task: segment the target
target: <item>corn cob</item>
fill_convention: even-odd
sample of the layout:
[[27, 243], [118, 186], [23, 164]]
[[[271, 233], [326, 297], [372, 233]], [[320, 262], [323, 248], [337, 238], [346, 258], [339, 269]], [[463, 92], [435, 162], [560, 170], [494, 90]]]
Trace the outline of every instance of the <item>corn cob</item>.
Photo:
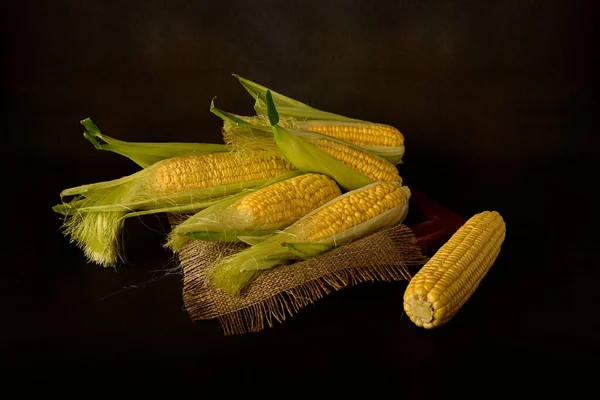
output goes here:
[[286, 129], [279, 126], [279, 114], [270, 91], [266, 91], [266, 99], [268, 118], [273, 130], [275, 141], [285, 158], [303, 172], [315, 172], [327, 174], [336, 180], [341, 187], [346, 190], [353, 190], [377, 181], [387, 181], [398, 182], [402, 181], [394, 165], [383, 159], [360, 150], [348, 144], [344, 144], [333, 139], [313, 139], [315, 134], [304, 134], [303, 138]]
[[285, 228], [300, 218], [341, 194], [339, 187], [331, 178], [320, 174], [304, 174], [271, 185], [248, 194], [244, 193], [218, 203], [194, 215], [176, 227], [171, 233], [167, 246], [178, 252], [190, 238], [206, 240], [225, 241], [238, 241], [240, 236], [262, 236], [273, 234], [277, 230]]
[[213, 204], [225, 196], [231, 195], [244, 189], [264, 186], [300, 174], [292, 165], [279, 158], [270, 156], [244, 156], [230, 152], [201, 155], [189, 155], [171, 158], [160, 161], [134, 174], [112, 181], [97, 183], [64, 190], [60, 197], [77, 196], [71, 201], [55, 206], [53, 210], [65, 216], [63, 227], [65, 235], [69, 235], [84, 251], [87, 257], [92, 261], [105, 266], [115, 265], [118, 257], [118, 238], [123, 227], [123, 220], [128, 217], [163, 212], [180, 212], [191, 211], [196, 212]]
[[125, 142], [102, 134], [97, 126], [93, 123], [91, 119], [87, 118], [79, 122], [85, 127], [84, 137], [92, 143], [96, 149], [114, 152], [130, 159], [143, 168], [145, 168], [161, 160], [186, 154], [192, 153], [197, 155], [220, 152], [225, 152], [230, 150], [228, 146], [221, 144], [199, 143], [181, 143], [177, 142], [161, 143]]
[[[395, 129], [378, 124], [356, 123], [341, 123], [325, 121], [313, 121], [297, 122], [288, 118], [280, 121], [280, 127], [288, 129], [301, 137], [310, 137], [322, 139], [333, 139], [338, 143], [349, 145], [363, 151], [384, 159], [394, 165], [401, 163], [404, 150], [404, 144], [393, 147], [382, 145], [384, 143], [404, 141], [402, 137], [393, 138], [383, 134], [377, 135], [371, 132], [379, 130], [385, 131]], [[271, 132], [266, 132], [256, 128], [267, 126], [268, 122], [265, 118], [236, 116], [217, 109], [211, 104], [211, 111], [224, 119], [223, 136], [227, 146], [237, 151], [247, 153], [260, 152], [270, 152], [274, 154], [281, 153]], [[328, 124], [313, 128], [311, 125], [318, 123]], [[235, 116], [237, 123], [227, 119]], [[357, 125], [365, 125], [365, 128], [358, 128]], [[246, 127], [240, 127], [240, 123], [247, 125]], [[249, 124], [255, 129], [248, 129]], [[371, 133], [361, 133], [363, 130]]]
[[404, 145], [404, 138], [400, 131], [390, 125], [356, 122], [347, 122], [311, 120], [296, 123], [299, 129], [311, 131], [338, 138], [350, 143], [360, 146], [375, 146], [398, 147]]
[[399, 205], [408, 199], [405, 191], [397, 185], [392, 183], [381, 183], [357, 192], [350, 196], [341, 198], [303, 220], [301, 225], [302, 237], [311, 240], [322, 240], [357, 226]]
[[[340, 139], [386, 159], [395, 165], [401, 163], [405, 151], [404, 142], [404, 137], [399, 130], [392, 126], [364, 121], [316, 109], [298, 101], [273, 91], [263, 86], [236, 75], [234, 75], [255, 100], [255, 108], [258, 117], [251, 117], [247, 121], [253, 124], [260, 124], [260, 117], [266, 118], [268, 114], [268, 107], [266, 103], [266, 92], [271, 91], [274, 103], [282, 117], [281, 126], [285, 128], [292, 128], [316, 132]], [[233, 139], [230, 143], [236, 145], [236, 135], [230, 135], [225, 125], [225, 135]]]
[[293, 170], [293, 166], [281, 158], [274, 156], [264, 156], [266, 157], [241, 155], [237, 153], [217, 153], [199, 156], [192, 154], [168, 159], [156, 165], [152, 172], [150, 180], [152, 189], [158, 194], [168, 193], [178, 193], [190, 190], [227, 185], [243, 182], [272, 178]]
[[306, 139], [306, 141], [312, 144], [343, 164], [364, 175], [374, 182], [403, 182], [396, 167], [388, 161], [353, 147], [334, 141], [326, 139]]
[[[236, 116], [217, 109], [211, 103], [211, 111], [222, 118], [231, 127], [235, 126], [245, 141], [254, 142], [257, 137], [261, 147], [260, 151], [267, 154], [282, 155], [301, 171], [306, 173], [311, 172], [325, 174], [331, 177], [345, 190], [353, 190], [377, 181], [403, 182], [395, 166], [387, 160], [341, 140], [313, 132], [284, 128], [279, 125], [280, 119], [272, 98], [271, 92], [267, 90], [267, 100], [271, 129], [262, 125], [254, 125]], [[270, 131], [274, 139], [274, 145], [262, 140]]]
[[408, 316], [417, 326], [429, 329], [441, 326], [451, 320], [474, 292], [496, 259], [498, 255], [505, 237], [505, 224], [500, 214], [494, 211], [485, 211], [470, 218], [438, 251], [409, 282], [404, 295], [404, 308]]
[[269, 229], [280, 229], [288, 226], [299, 218], [305, 215], [336, 197], [341, 195], [340, 189], [332, 179], [323, 174], [305, 174], [285, 181], [281, 181], [249, 195], [232, 207], [239, 214], [242, 219], [248, 221], [249, 225]]
[[410, 192], [407, 187], [403, 187], [396, 183], [374, 183], [363, 188], [349, 192], [332, 200], [299, 220], [281, 232], [237, 254], [224, 259], [216, 266], [214, 276], [215, 285], [231, 295], [235, 295], [247, 285], [260, 270], [271, 268], [290, 261], [313, 257], [348, 242], [367, 235], [383, 227], [395, 225], [403, 221], [408, 211], [408, 203]]

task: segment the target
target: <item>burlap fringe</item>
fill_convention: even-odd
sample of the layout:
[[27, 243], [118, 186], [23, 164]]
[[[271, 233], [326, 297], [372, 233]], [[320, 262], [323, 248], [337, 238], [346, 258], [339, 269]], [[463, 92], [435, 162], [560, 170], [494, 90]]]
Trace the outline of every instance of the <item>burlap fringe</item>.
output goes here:
[[272, 328], [276, 322], [280, 323], [293, 316], [302, 308], [314, 303], [328, 294], [341, 289], [366, 282], [384, 281], [391, 282], [411, 279], [409, 273], [401, 268], [397, 270], [387, 267], [372, 268], [368, 267], [360, 267], [346, 270], [333, 272], [326, 276], [304, 283], [293, 289], [279, 293], [256, 304], [251, 305], [238, 311], [218, 317], [225, 335], [241, 334], [260, 331], [267, 327]]
[[366, 282], [382, 281], [387, 282], [407, 280], [411, 278], [408, 266], [423, 265], [426, 260], [410, 229], [403, 225], [374, 234], [312, 259], [267, 270], [260, 274], [240, 296], [232, 297], [211, 285], [212, 272], [220, 259], [248, 247], [241, 243], [221, 243], [197, 241], [190, 242], [178, 254], [184, 276], [184, 287], [183, 294], [185, 306], [192, 320], [218, 319], [226, 335], [256, 332], [280, 323], [293, 316], [301, 309], [317, 301], [332, 292]]

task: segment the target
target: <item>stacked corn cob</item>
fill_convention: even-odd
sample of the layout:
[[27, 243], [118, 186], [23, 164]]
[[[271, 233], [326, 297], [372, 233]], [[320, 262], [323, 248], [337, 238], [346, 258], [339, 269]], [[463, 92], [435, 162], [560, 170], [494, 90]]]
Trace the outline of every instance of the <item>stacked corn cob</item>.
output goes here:
[[300, 174], [290, 163], [280, 158], [271, 156], [242, 156], [236, 153], [221, 152], [213, 154], [198, 154], [192, 153], [159, 161], [132, 175], [112, 181], [91, 184], [64, 190], [61, 194], [62, 198], [75, 196], [71, 201], [55, 206], [54, 211], [64, 215], [64, 231], [79, 245], [90, 260], [101, 265], [114, 266], [120, 256], [118, 239], [123, 227], [124, 219], [145, 214], [164, 212], [183, 213], [203, 209], [237, 192], [270, 184]]
[[309, 173], [287, 179], [248, 194], [244, 193], [221, 202], [194, 215], [176, 227], [170, 234], [167, 246], [177, 252], [190, 238], [217, 241], [239, 241], [241, 237], [273, 235], [276, 230], [284, 228], [323, 204], [341, 195], [339, 187], [332, 179], [325, 175]]
[[332, 200], [308, 214], [284, 230], [247, 249], [220, 261], [215, 270], [215, 285], [230, 294], [235, 296], [247, 285], [258, 272], [291, 261], [315, 257], [333, 248], [367, 235], [385, 227], [400, 223], [407, 215], [410, 192], [407, 187], [391, 182], [379, 182], [347, 193]]
[[[316, 109], [238, 76], [240, 82], [255, 99], [256, 116], [240, 116], [217, 109], [211, 102], [211, 111], [223, 119], [225, 145], [194, 143], [128, 143], [103, 135], [89, 118], [81, 122], [86, 129], [84, 136], [98, 149], [112, 151], [131, 159], [143, 168], [137, 173], [111, 181], [91, 184], [65, 190], [61, 193], [62, 203], [53, 209], [65, 216], [64, 231], [80, 246], [91, 261], [106, 266], [114, 266], [120, 255], [118, 238], [126, 218], [161, 212], [187, 214], [187, 219], [170, 232], [166, 245], [176, 252], [191, 240], [228, 241], [243, 241], [251, 245], [247, 250], [221, 260], [214, 270], [214, 285], [232, 295], [238, 295], [261, 270], [316, 256], [381, 229], [401, 223], [407, 215], [411, 190], [404, 186], [396, 165], [401, 163], [404, 153], [404, 137], [395, 127], [353, 119]], [[405, 310], [417, 325], [430, 328], [448, 322], [474, 290], [495, 259], [504, 236], [504, 225], [497, 213], [476, 218], [443, 248], [410, 283], [405, 296]], [[466, 248], [465, 243], [475, 246], [478, 251]]]
[[[102, 134], [96, 125], [89, 119], [81, 121], [87, 131], [83, 135], [98, 149], [112, 151], [128, 157], [144, 169], [124, 178], [66, 189], [61, 193], [62, 203], [54, 207], [55, 211], [64, 215], [64, 232], [81, 247], [90, 260], [104, 266], [114, 266], [121, 255], [118, 239], [126, 218], [161, 212], [194, 214], [170, 234], [167, 245], [176, 251], [190, 239], [221, 240], [245, 240], [274, 234], [346, 191], [357, 189], [375, 182], [403, 182], [397, 169], [383, 154], [391, 150], [396, 158], [404, 151], [402, 134], [393, 127], [368, 123], [320, 111], [276, 93], [271, 98], [271, 117], [278, 117], [276, 106], [286, 113], [286, 125], [294, 128], [270, 127], [269, 112], [260, 112], [268, 89], [239, 77], [241, 82], [257, 100], [257, 117], [238, 117], [210, 106], [212, 111], [223, 118], [232, 131], [243, 131], [262, 135], [255, 146], [222, 145], [195, 143], [127, 143]], [[268, 215], [268, 222], [253, 217], [253, 213]], [[250, 135], [237, 135], [241, 142]], [[269, 204], [265, 199], [280, 199]]]

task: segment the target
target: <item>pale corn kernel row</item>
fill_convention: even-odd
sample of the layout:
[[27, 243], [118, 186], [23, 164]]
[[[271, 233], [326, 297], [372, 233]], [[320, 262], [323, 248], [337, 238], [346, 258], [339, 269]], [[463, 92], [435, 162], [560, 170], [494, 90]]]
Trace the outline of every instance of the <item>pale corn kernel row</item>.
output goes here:
[[308, 239], [322, 239], [344, 231], [369, 220], [391, 209], [408, 200], [405, 194], [398, 185], [391, 183], [381, 183], [372, 187], [356, 192], [337, 201], [329, 205], [302, 221], [306, 233], [304, 235]]
[[156, 165], [153, 172], [154, 176], [151, 180], [154, 190], [160, 193], [178, 193], [188, 190], [206, 188], [274, 177], [296, 170], [291, 164], [279, 157], [273, 156], [251, 155], [242, 155], [235, 153], [215, 153], [200, 155], [189, 155], [168, 159], [161, 163]]
[[404, 138], [398, 129], [388, 125], [380, 124], [357, 123], [349, 122], [306, 121], [299, 124], [299, 128], [338, 138], [353, 144], [361, 146], [375, 146], [398, 147], [404, 145]]
[[501, 216], [497, 212], [485, 211], [470, 218], [438, 251], [409, 282], [404, 297], [404, 307], [410, 319], [417, 325], [428, 329], [440, 326], [448, 322], [455, 315], [474, 292], [494, 262], [499, 252], [505, 236], [505, 224]]
[[369, 178], [374, 182], [403, 182], [399, 174], [397, 169], [394, 165], [383, 159], [340, 143], [325, 139], [307, 139], [307, 141], [337, 160], [341, 162], [345, 165], [361, 173]]
[[234, 205], [234, 210], [244, 217], [251, 225], [259, 227], [272, 226], [282, 227], [287, 224], [291, 223], [331, 200], [342, 194], [335, 181], [326, 175], [311, 173], [291, 178], [274, 184], [247, 196], [242, 200]]

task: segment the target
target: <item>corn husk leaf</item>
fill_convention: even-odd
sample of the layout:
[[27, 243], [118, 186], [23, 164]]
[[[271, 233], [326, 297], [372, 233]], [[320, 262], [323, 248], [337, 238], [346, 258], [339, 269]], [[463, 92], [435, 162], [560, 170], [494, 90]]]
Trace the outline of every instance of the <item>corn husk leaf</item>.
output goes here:
[[289, 250], [296, 258], [301, 259], [306, 259], [314, 257], [316, 255], [324, 253], [334, 248], [336, 246], [331, 243], [316, 243], [286, 243]]
[[370, 178], [355, 170], [345, 165], [310, 143], [286, 129], [275, 125], [273, 129], [276, 142], [286, 160], [303, 172], [314, 172], [327, 175], [334, 179], [342, 189], [346, 191], [356, 189], [369, 184], [373, 182]]
[[353, 190], [374, 182], [370, 178], [345, 165], [331, 156], [289, 130], [279, 126], [279, 114], [269, 90], [266, 95], [267, 99], [268, 117], [273, 129], [275, 141], [285, 158], [298, 169], [304, 172], [314, 172], [327, 175], [334, 179], [343, 190]]
[[106, 135], [102, 134], [97, 126], [93, 123], [91, 119], [87, 118], [80, 122], [86, 129], [83, 136], [93, 144], [96, 149], [110, 151], [124, 156], [130, 159], [143, 168], [145, 168], [161, 160], [190, 153], [203, 154], [228, 151], [230, 150], [225, 144], [195, 143], [189, 143], [171, 142], [161, 143], [139, 142], [129, 142], [118, 140]]
[[328, 120], [355, 122], [368, 122], [320, 110], [271, 90], [257, 83], [251, 81], [236, 74], [233, 74], [239, 81], [242, 85], [255, 100], [254, 108], [256, 112], [264, 116], [268, 116], [268, 107], [266, 101], [266, 95], [269, 90], [272, 94], [273, 100], [281, 116], [303, 119]]
[[251, 246], [253, 246], [264, 241], [275, 234], [279, 232], [278, 231], [274, 231], [271, 233], [266, 233], [263, 235], [251, 235], [253, 236], [238, 235], [238, 240]]
[[403, 222], [408, 212], [408, 201], [410, 197], [410, 190], [405, 186], [401, 186], [407, 199], [397, 206], [365, 222], [325, 239], [317, 240], [308, 240], [305, 235], [303, 221], [319, 211], [344, 197], [349, 196], [359, 191], [367, 189], [379, 183], [375, 183], [365, 187], [345, 194], [327, 203], [308, 214], [286, 229], [232, 256], [227, 257], [218, 264], [215, 270], [214, 281], [215, 285], [231, 295], [236, 295], [252, 280], [259, 271], [298, 260], [315, 257], [351, 241], [364, 237], [386, 227], [393, 226]]
[[170, 232], [169, 237], [165, 247], [171, 248], [174, 252], [178, 252], [191, 239], [208, 241], [229, 242], [240, 241], [237, 237], [242, 236], [246, 237], [272, 235], [275, 231], [271, 229], [257, 229], [249, 225], [248, 221], [241, 216], [232, 211], [232, 206], [243, 199], [251, 193], [256, 192], [253, 188], [219, 201], [203, 210], [196, 213], [177, 226]]
[[398, 165], [403, 163], [403, 159], [405, 152], [405, 146], [403, 145], [398, 147], [376, 146], [361, 146], [361, 148], [370, 153], [385, 159], [394, 165]]

